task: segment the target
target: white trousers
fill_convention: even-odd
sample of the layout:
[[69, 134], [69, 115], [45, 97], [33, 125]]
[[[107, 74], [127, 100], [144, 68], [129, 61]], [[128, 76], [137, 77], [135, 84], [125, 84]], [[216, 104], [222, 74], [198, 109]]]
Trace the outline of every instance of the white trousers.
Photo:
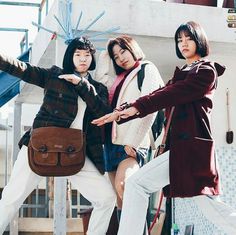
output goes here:
[[[125, 184], [125, 189], [124, 194], [122, 211], [118, 235], [143, 235], [144, 228], [146, 216], [146, 212], [148, 207], [148, 203], [150, 194], [156, 192], [160, 190], [165, 186], [169, 184], [169, 151], [152, 160], [141, 168], [135, 174], [128, 178]], [[231, 208], [223, 203], [206, 196], [198, 196], [193, 198], [195, 202], [206, 218], [221, 229], [226, 233], [230, 235], [236, 234], [236, 211]]]
[[[77, 189], [83, 196], [91, 202], [94, 208], [91, 215], [87, 235], [105, 235], [108, 228], [109, 223], [116, 201], [116, 195], [109, 180], [105, 176], [101, 175], [92, 162], [87, 157], [85, 163], [85, 164], [81, 171], [75, 175], [67, 177], [71, 182], [73, 187]], [[18, 155], [18, 157], [14, 165], [10, 179], [8, 183], [5, 187], [2, 193], [2, 197], [0, 201], [0, 234], [3, 234], [6, 227], [29, 194], [35, 189], [43, 177], [36, 174], [29, 168], [27, 153], [27, 147], [23, 146]]]

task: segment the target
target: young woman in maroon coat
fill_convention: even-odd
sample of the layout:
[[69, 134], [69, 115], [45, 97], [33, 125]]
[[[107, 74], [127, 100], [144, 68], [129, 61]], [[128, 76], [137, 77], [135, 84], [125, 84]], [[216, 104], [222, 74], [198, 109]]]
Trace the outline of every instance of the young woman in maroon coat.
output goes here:
[[164, 88], [159, 89], [148, 95], [140, 98], [129, 105], [129, 108], [119, 112], [114, 112], [92, 122], [95, 124], [101, 125], [112, 120], [124, 119], [141, 118], [151, 113], [164, 108], [166, 109], [166, 117], [168, 118], [172, 107], [175, 107], [168, 136], [168, 145], [165, 153], [151, 161], [142, 168], [126, 181], [122, 215], [118, 235], [123, 235], [132, 234], [139, 235], [143, 234], [145, 220], [148, 203], [148, 199], [151, 193], [161, 190], [164, 186], [164, 192], [166, 196], [177, 197], [194, 197], [195, 201], [207, 218], [220, 227], [228, 234], [236, 234], [236, 212], [231, 208], [219, 201], [213, 200], [213, 197], [207, 197], [202, 195], [214, 196], [218, 195], [220, 190], [219, 183], [219, 176], [214, 151], [214, 142], [211, 137], [210, 116], [213, 105], [212, 98], [217, 85], [217, 78], [224, 73], [225, 68], [217, 63], [211, 62], [203, 58], [209, 54], [209, 47], [207, 38], [204, 31], [200, 25], [194, 22], [189, 22], [180, 26], [177, 30], [175, 34], [176, 53], [179, 58], [186, 60], [186, 64], [181, 68], [177, 67], [172, 78]]

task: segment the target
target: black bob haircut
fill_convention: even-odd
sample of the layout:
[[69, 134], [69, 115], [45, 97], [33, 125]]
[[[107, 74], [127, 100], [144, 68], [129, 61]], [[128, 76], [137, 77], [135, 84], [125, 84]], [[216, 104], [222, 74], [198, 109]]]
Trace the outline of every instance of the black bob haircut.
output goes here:
[[89, 68], [87, 69], [90, 70], [94, 70], [96, 67], [95, 54], [96, 50], [94, 46], [91, 42], [91, 41], [84, 37], [79, 37], [81, 38], [76, 38], [71, 41], [68, 46], [65, 52], [63, 60], [63, 69], [64, 73], [74, 73], [75, 67], [73, 61], [73, 56], [76, 49], [83, 50], [89, 50], [92, 56], [92, 60]]
[[185, 34], [186, 36], [190, 36], [190, 37], [196, 44], [196, 53], [202, 57], [204, 57], [208, 55], [209, 53], [209, 43], [206, 35], [204, 30], [198, 23], [191, 21], [190, 21], [185, 24], [180, 25], [175, 34], [175, 39], [176, 55], [181, 59], [185, 59], [180, 51], [178, 47], [178, 38], [182, 37], [181, 36], [181, 34]]

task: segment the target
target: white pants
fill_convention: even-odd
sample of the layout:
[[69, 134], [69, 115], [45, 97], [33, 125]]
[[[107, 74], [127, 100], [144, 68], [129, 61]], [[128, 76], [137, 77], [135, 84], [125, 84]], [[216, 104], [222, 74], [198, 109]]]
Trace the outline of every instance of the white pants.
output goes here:
[[[81, 171], [75, 175], [68, 177], [74, 187], [87, 199], [92, 203], [94, 209], [93, 209], [89, 224], [87, 235], [105, 235], [108, 228], [109, 223], [116, 201], [116, 196], [109, 180], [105, 176], [101, 175], [92, 162], [87, 157], [86, 159], [85, 164]], [[18, 157], [13, 168], [9, 182], [5, 187], [2, 193], [2, 198], [0, 201], [0, 234], [3, 234], [6, 227], [29, 194], [35, 189], [43, 177], [36, 174], [29, 168], [27, 153], [27, 147], [23, 146], [18, 155]]]
[[[144, 166], [127, 180], [125, 184], [125, 189], [124, 194], [122, 211], [120, 224], [119, 228], [118, 235], [143, 235], [144, 228], [146, 216], [146, 212], [148, 207], [148, 203], [150, 194], [156, 192], [160, 190], [165, 186], [169, 184], [169, 151], [152, 160]], [[229, 207], [223, 203], [206, 196], [198, 196], [193, 198], [194, 200], [207, 219], [217, 226], [229, 235], [236, 234], [236, 211]]]

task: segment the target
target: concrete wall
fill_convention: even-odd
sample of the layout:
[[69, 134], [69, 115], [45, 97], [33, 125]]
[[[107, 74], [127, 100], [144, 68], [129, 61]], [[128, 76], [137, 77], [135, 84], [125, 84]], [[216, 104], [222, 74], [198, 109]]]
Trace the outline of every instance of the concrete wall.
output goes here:
[[163, 1], [149, 0], [135, 1], [137, 0], [112, 0], [114, 1], [104, 0], [97, 1], [95, 0], [90, 0], [89, 3], [85, 0], [73, 0], [73, 22], [76, 23], [80, 10], [83, 10], [84, 15], [81, 23], [83, 27], [86, 23], [93, 18], [105, 9], [106, 13], [102, 20], [93, 27], [93, 30], [99, 31], [112, 26], [121, 26], [121, 33], [125, 33], [149, 36], [172, 37], [177, 27], [182, 23], [191, 20], [196, 21], [203, 25], [208, 34], [210, 40], [222, 42], [235, 42], [235, 31], [227, 29], [227, 9], [194, 5], [172, 3], [168, 3]]
[[[47, 49], [51, 40], [52, 34], [49, 33], [43, 30], [40, 30], [35, 39], [32, 46], [32, 54], [31, 63], [37, 65]], [[56, 14], [58, 10], [57, 11], [58, 4], [57, 0], [52, 4], [52, 5], [48, 14], [43, 23], [43, 26], [53, 31], [57, 31], [58, 25], [54, 17], [54, 14]]]

